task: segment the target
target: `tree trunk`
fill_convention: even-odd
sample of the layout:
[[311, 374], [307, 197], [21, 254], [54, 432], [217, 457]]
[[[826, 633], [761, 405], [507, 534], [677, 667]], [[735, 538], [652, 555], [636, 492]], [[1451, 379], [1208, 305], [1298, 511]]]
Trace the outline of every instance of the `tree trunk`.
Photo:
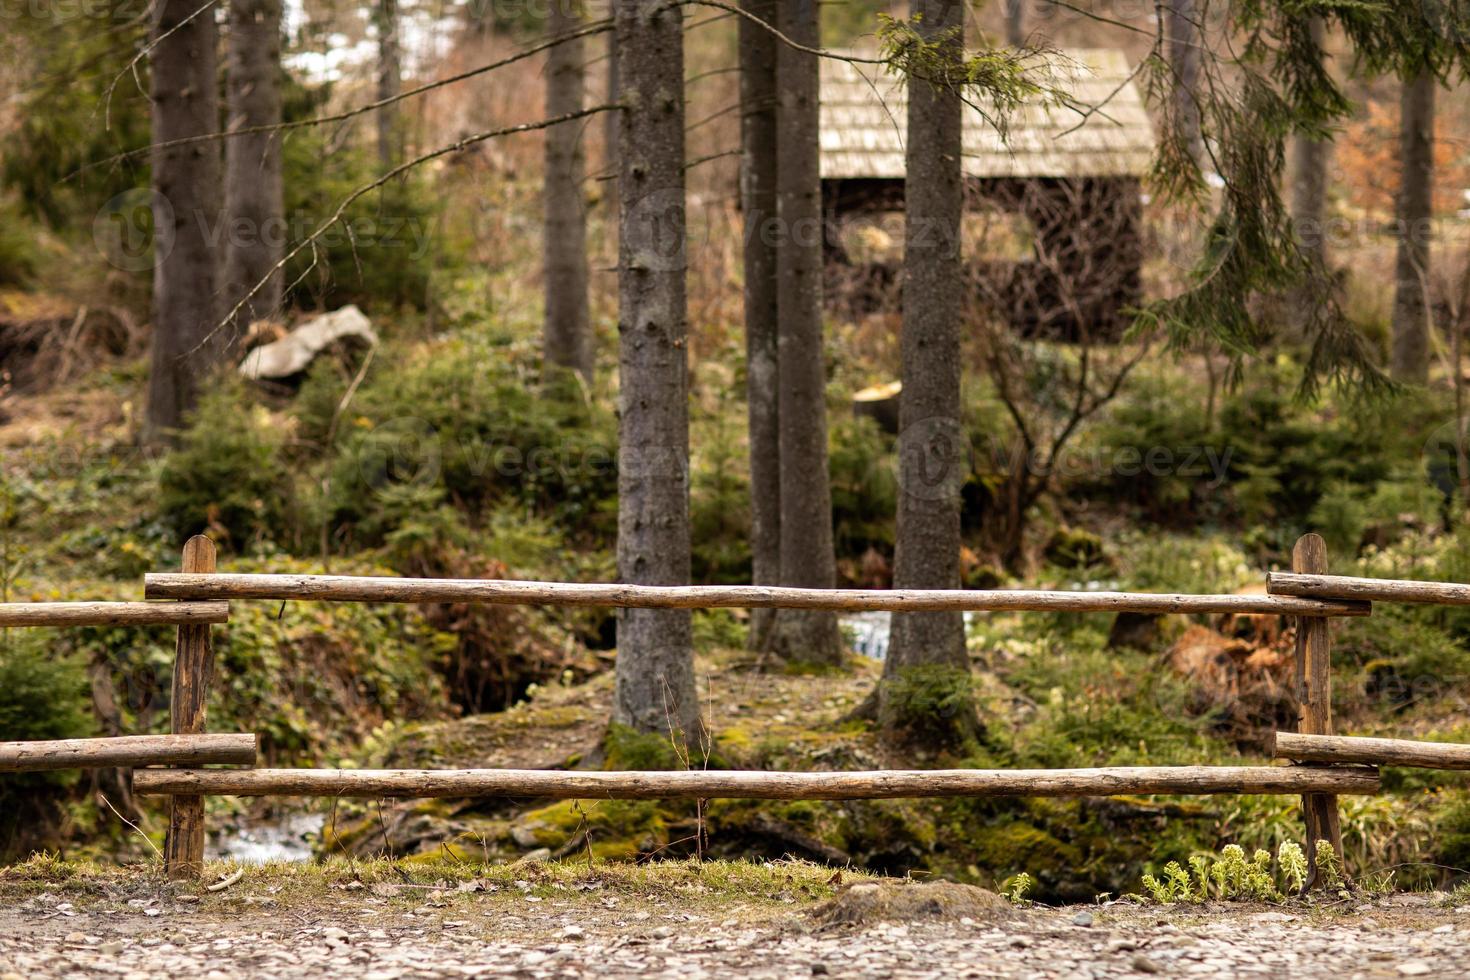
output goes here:
[[[905, 194], [906, 220], [904, 268], [897, 536], [894, 588], [953, 589], [960, 587], [960, 490], [968, 470], [968, 442], [961, 417], [961, 220], [964, 204], [961, 146], [962, 101], [958, 95], [912, 79], [909, 83]], [[878, 719], [886, 739], [932, 750], [960, 750], [976, 733], [976, 711], [969, 693], [970, 670], [962, 613], [928, 612], [893, 615], [891, 640], [878, 690]], [[942, 50], [947, 61], [958, 65], [963, 55], [963, 3], [959, 0], [912, 0], [911, 13], [926, 40], [957, 26], [961, 33]]]
[[[604, 157], [602, 170], [606, 176], [615, 177], [618, 164], [617, 153], [620, 124], [623, 115], [622, 111], [611, 111], [604, 114]], [[620, 95], [619, 72], [619, 49], [617, 35], [615, 31], [607, 33], [606, 100], [608, 104], [617, 103]], [[618, 184], [617, 179], [610, 179], [605, 182], [609, 216], [617, 214]], [[609, 14], [616, 18], [618, 0], [608, 0]]]
[[1436, 76], [1426, 69], [1402, 84], [1400, 147], [1401, 175], [1396, 204], [1398, 241], [1394, 306], [1393, 311], [1391, 373], [1397, 381], [1425, 384], [1428, 372], [1429, 310], [1426, 295], [1428, 282], [1432, 225], [1433, 158]]
[[[623, 53], [621, 83], [627, 105], [620, 132], [619, 335], [619, 518], [617, 553], [620, 582], [638, 584], [688, 584], [690, 573], [687, 334], [682, 7], [670, 7], [664, 0], [620, 0], [616, 17], [617, 42]], [[693, 744], [701, 730], [693, 674], [691, 620], [688, 610], [625, 609], [620, 612], [613, 721], [647, 732], [662, 731]]]
[[[400, 27], [397, 0], [378, 0], [375, 14], [378, 39], [377, 95], [379, 102], [399, 95], [401, 85]], [[381, 170], [385, 172], [398, 164], [401, 147], [398, 107], [396, 103], [376, 110], [377, 137], [377, 151]]]
[[[825, 375], [822, 329], [822, 225], [819, 156], [818, 62], [816, 57], [781, 43], [777, 48], [779, 161], [777, 167], [778, 249], [778, 388], [780, 499], [780, 576], [783, 585], [819, 588], [834, 587], [836, 579], [826, 422]], [[786, 660], [833, 665], [842, 663], [842, 642], [835, 615], [829, 612], [780, 610], [772, 626], [771, 649]], [[808, 47], [820, 46], [818, 0], [787, 0], [780, 4], [779, 29], [789, 38]]]
[[[282, 187], [281, 133], [263, 133], [231, 137], [225, 141], [225, 209], [228, 221], [225, 245], [224, 309], [227, 313], [264, 279], [265, 284], [250, 298], [232, 322], [225, 343], [235, 346], [252, 322], [276, 315], [282, 304], [283, 273], [272, 270], [284, 254], [286, 233]], [[230, 0], [227, 60], [226, 128], [230, 131], [279, 124], [282, 118], [281, 83], [281, 0]]]
[[[778, 409], [778, 312], [775, 239], [771, 234], [776, 216], [777, 113], [776, 42], [771, 32], [743, 17], [739, 25], [741, 80], [742, 156], [741, 181], [744, 245], [744, 313], [746, 333], [751, 513], [752, 584], [760, 585], [780, 584], [780, 485]], [[765, 650], [774, 616], [772, 610], [753, 610], [749, 646]], [[744, 0], [744, 10], [772, 25], [777, 17], [777, 0]]]
[[[197, 401], [200, 380], [220, 358], [224, 331], [217, 331], [219, 259], [213, 236], [222, 230], [220, 149], [216, 140], [154, 150], [151, 159], [154, 222], [153, 337], [144, 438], [155, 442], [168, 439]], [[158, 0], [154, 19], [150, 98], [152, 105], [152, 139], [155, 144], [216, 132], [219, 122], [216, 70], [218, 34], [212, 8], [201, 12], [194, 0]]]
[[1173, 83], [1171, 100], [1177, 137], [1194, 161], [1203, 168], [1207, 163], [1201, 126], [1200, 103], [1205, 97], [1199, 86], [1202, 58], [1201, 37], [1196, 0], [1170, 0], [1168, 57]]
[[[544, 283], [545, 297], [544, 356], [546, 364], [576, 371], [590, 384], [593, 374], [593, 350], [588, 302], [588, 266], [586, 250], [586, 217], [583, 184], [585, 172], [580, 122], [566, 122], [548, 129], [545, 139], [544, 230]], [[547, 70], [546, 113], [549, 118], [577, 112], [583, 108], [584, 80], [582, 39], [565, 42], [550, 49]], [[569, 2], [553, 2], [549, 8], [547, 31], [553, 37], [573, 31], [581, 24], [578, 10]]]
[[1026, 0], [1003, 0], [1004, 8], [1005, 37], [1007, 45], [1014, 48], [1021, 47], [1025, 42], [1026, 35], [1025, 18], [1025, 10]]
[[[1328, 185], [1328, 167], [1332, 154], [1332, 143], [1328, 140], [1318, 140], [1299, 134], [1293, 138], [1294, 172], [1291, 187], [1292, 217], [1302, 252], [1324, 269], [1327, 264], [1326, 200]], [[1311, 23], [1312, 38], [1320, 51], [1324, 42], [1325, 28], [1322, 17], [1313, 17]]]

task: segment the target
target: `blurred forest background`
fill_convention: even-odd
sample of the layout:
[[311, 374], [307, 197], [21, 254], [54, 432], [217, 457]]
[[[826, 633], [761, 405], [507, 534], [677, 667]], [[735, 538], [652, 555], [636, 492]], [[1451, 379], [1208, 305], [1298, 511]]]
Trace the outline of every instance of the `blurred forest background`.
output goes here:
[[[149, 351], [157, 316], [150, 183], [150, 8], [140, 0], [12, 0], [0, 49], [0, 600], [138, 597], [142, 572], [175, 568], [186, 535], [209, 533], [229, 569], [613, 582], [617, 578], [619, 387], [617, 163], [604, 113], [571, 122], [582, 155], [590, 362], [571, 375], [546, 370], [546, 130], [481, 141], [412, 168], [356, 199], [328, 234], [285, 261], [281, 304], [246, 320], [226, 370], [210, 376], [177, 428], [152, 438]], [[1257, 589], [1306, 530], [1325, 536], [1334, 572], [1468, 581], [1463, 338], [1470, 324], [1470, 109], [1462, 79], [1463, 36], [1416, 75], [1329, 17], [1318, 38], [1343, 101], [1312, 139], [1248, 110], [1252, 73], [1271, 75], [1272, 15], [1247, 2], [1198, 6], [1211, 99], [1195, 178], [1168, 155], [1181, 147], [1178, 97], [1156, 69], [1171, 62], [1152, 3], [993, 3], [965, 8], [967, 44], [1122, 51], [1158, 136], [1159, 160], [1139, 183], [1137, 318], [1102, 336], [1015, 327], [973, 286], [961, 317], [961, 584], [1210, 593]], [[236, 604], [219, 640], [211, 729], [257, 731], [275, 764], [855, 768], [918, 762], [997, 766], [1216, 763], [1260, 756], [1262, 737], [1292, 717], [1290, 625], [1265, 619], [991, 614], [965, 620], [963, 684], [921, 691], [926, 711], [953, 695], [979, 722], [958, 734], [894, 742], [861, 710], [878, 684], [889, 624], [871, 614], [842, 621], [842, 655], [819, 664], [762, 650], [743, 611], [693, 614], [694, 680], [708, 739], [685, 743], [608, 721], [614, 699], [615, 616], [602, 610]], [[1054, 800], [666, 805], [609, 801], [588, 809], [438, 802], [316, 812], [222, 800], [218, 853], [573, 853], [612, 859], [693, 852], [787, 855], [993, 884], [1026, 870], [1046, 900], [1136, 890], [1138, 873], [1233, 841], [1266, 848], [1299, 834], [1295, 800], [1245, 797], [1198, 802]], [[691, 581], [749, 583], [753, 568], [741, 145], [740, 17], [716, 4], [684, 11]], [[306, 0], [280, 10], [281, 119], [321, 118], [512, 57], [560, 31], [543, 4], [384, 0], [377, 5]], [[836, 585], [893, 585], [900, 472], [893, 383], [900, 378], [903, 306], [892, 278], [854, 282], [853, 266], [828, 262], [820, 339]], [[389, 168], [473, 135], [554, 117], [545, 52], [394, 102], [393, 107], [278, 133], [288, 249]], [[0, 655], [0, 731], [9, 739], [167, 730], [171, 632], [84, 628], [59, 634], [8, 631]], [[1337, 728], [1340, 732], [1470, 738], [1470, 616], [1461, 611], [1386, 606], [1336, 627]], [[1387, 772], [1384, 796], [1342, 799], [1349, 865], [1439, 884], [1470, 868], [1470, 793], [1454, 774]], [[108, 774], [0, 781], [0, 852], [51, 848], [131, 859], [145, 850], [118, 815], [161, 833], [159, 818]], [[1297, 208], [1303, 155], [1323, 160], [1319, 243], [1328, 294], [1278, 278], [1232, 279], [1223, 237], [1252, 234], [1241, 194], [1267, 187]], [[371, 321], [372, 342], [335, 344], [286, 378], [246, 379], [233, 366], [300, 323], [350, 304]], [[820, 4], [823, 47], [873, 52], [884, 14], [903, 20], [907, 4], [836, 0]], [[1037, 229], [979, 207], [964, 223], [966, 255], [1031, 255]], [[880, 216], [839, 230], [849, 254], [902, 256], [903, 229]], [[581, 106], [608, 100], [608, 32], [580, 44]], [[1431, 191], [1412, 234], [1428, 244], [1407, 284], [1402, 269], [1405, 187]], [[1283, 158], [1235, 159], [1233, 137], [1275, 125]], [[1212, 281], [1234, 291], [1248, 321], [1207, 315]], [[1395, 353], [1404, 320], [1421, 327], [1421, 355]], [[1428, 87], [1429, 163], [1404, 151], [1424, 129]], [[1316, 313], [1327, 295], [1340, 320], [1317, 330]]]

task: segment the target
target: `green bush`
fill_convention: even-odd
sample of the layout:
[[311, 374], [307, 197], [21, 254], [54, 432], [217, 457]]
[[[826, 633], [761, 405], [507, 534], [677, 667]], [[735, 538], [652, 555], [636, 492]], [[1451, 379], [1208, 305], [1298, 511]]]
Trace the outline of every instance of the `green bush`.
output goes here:
[[164, 458], [159, 474], [159, 508], [181, 539], [207, 530], [217, 543], [242, 551], [261, 543], [287, 541], [295, 529], [295, 499], [290, 472], [283, 453], [284, 439], [279, 428], [272, 425], [264, 409], [252, 403], [240, 382], [226, 382], [204, 396], [176, 448]]
[[836, 551], [839, 556], [858, 557], [870, 547], [891, 554], [894, 542], [894, 516], [897, 508], [898, 486], [894, 439], [880, 430], [871, 418], [839, 414], [830, 421], [829, 460]]
[[[427, 305], [431, 263], [440, 258], [431, 252], [436, 209], [425, 179], [412, 172], [354, 201], [338, 224], [323, 234], [316, 249], [304, 249], [287, 264], [285, 281], [290, 287], [288, 301], [305, 308], [332, 309], [351, 303], [373, 308]], [[380, 175], [375, 153], [361, 145], [341, 146], [328, 128], [308, 127], [295, 130], [282, 146], [284, 204], [290, 248], [332, 214], [348, 196]], [[316, 116], [326, 110], [331, 94], [330, 84], [310, 89], [288, 82], [283, 98], [283, 118], [289, 122]]]
[[446, 504], [461, 511], [472, 527], [494, 509], [510, 506], [547, 519], [582, 543], [610, 543], [615, 532], [616, 464], [616, 422], [611, 412], [581, 400], [542, 395], [508, 349], [476, 340], [457, 339], [416, 360], [400, 350], [382, 352], [335, 430], [331, 424], [346, 385], [340, 374], [325, 367], [312, 372], [299, 397], [302, 443], [329, 457], [327, 495], [321, 506], [325, 518], [349, 545], [376, 546], [417, 513]]
[[[38, 636], [13, 633], [0, 643], [0, 732], [6, 740], [37, 740], [85, 737], [94, 733], [87, 675], [79, 660], [60, 656]], [[74, 771], [0, 775], [0, 856], [54, 844], [59, 830], [61, 808], [77, 778]]]
[[730, 425], [724, 416], [696, 432], [691, 469], [691, 552], [693, 581], [706, 584], [742, 584], [751, 581], [750, 492], [748, 455], [738, 441], [744, 430], [743, 426]]

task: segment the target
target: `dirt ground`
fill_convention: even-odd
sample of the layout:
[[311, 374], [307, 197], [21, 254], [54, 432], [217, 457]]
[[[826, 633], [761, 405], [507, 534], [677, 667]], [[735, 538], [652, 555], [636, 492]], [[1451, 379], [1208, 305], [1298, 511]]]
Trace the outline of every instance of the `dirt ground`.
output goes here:
[[338, 976], [386, 978], [512, 975], [527, 977], [755, 977], [864, 976], [1086, 977], [1279, 975], [1351, 977], [1470, 976], [1470, 908], [1447, 908], [1443, 896], [1415, 895], [1276, 907], [1252, 905], [1012, 907], [992, 894], [964, 886], [828, 876], [828, 869], [775, 863], [752, 874], [678, 864], [673, 871], [511, 868], [490, 877], [460, 876], [429, 881], [389, 864], [331, 875], [252, 869], [220, 891], [165, 881], [153, 874], [25, 875], [0, 877], [0, 978], [93, 976], [199, 978]]

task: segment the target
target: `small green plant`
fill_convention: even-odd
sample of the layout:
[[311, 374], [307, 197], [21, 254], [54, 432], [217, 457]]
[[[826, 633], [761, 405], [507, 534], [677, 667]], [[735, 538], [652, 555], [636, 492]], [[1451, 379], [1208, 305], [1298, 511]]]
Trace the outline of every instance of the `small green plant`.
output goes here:
[[1283, 841], [1278, 850], [1278, 862], [1281, 872], [1290, 892], [1299, 894], [1305, 886], [1308, 872], [1308, 863], [1302, 848], [1293, 841]]
[[1035, 881], [1029, 874], [1023, 871], [1005, 880], [1002, 885], [1002, 895], [1013, 904], [1023, 904], [1026, 900], [1026, 896], [1034, 887]]
[[1315, 845], [1316, 866], [1323, 886], [1334, 892], [1345, 890], [1346, 884], [1340, 857], [1328, 840], [1318, 840]]
[[[1141, 880], [1148, 898], [1160, 903], [1200, 902], [1209, 900], [1279, 902], [1286, 898], [1272, 870], [1272, 855], [1267, 849], [1257, 849], [1248, 857], [1244, 848], [1236, 843], [1223, 847], [1218, 858], [1196, 855], [1189, 859], [1189, 871], [1177, 861], [1167, 862], [1161, 877], [1145, 873]], [[1307, 862], [1302, 848], [1293, 841], [1284, 841], [1278, 849], [1276, 861], [1282, 883], [1288, 892], [1300, 892], [1307, 879]], [[1325, 883], [1334, 889], [1342, 887], [1341, 865], [1327, 842], [1318, 842], [1318, 855], [1326, 848], [1325, 858], [1318, 857]]]

